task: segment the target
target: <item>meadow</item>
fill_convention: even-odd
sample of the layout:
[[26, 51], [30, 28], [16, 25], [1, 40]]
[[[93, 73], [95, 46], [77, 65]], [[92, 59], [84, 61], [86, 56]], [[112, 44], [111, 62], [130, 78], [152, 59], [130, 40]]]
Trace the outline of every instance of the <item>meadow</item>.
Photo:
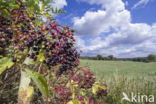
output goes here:
[[108, 85], [108, 96], [104, 99], [104, 103], [107, 104], [156, 104], [155, 101], [152, 103], [146, 102], [146, 99], [143, 99], [143, 102], [137, 100], [137, 102], [130, 102], [126, 101], [122, 102], [121, 100], [123, 96], [122, 93], [124, 92], [129, 96], [131, 96], [132, 93], [135, 93], [137, 98], [138, 99], [141, 95], [145, 95], [149, 96], [150, 95], [154, 95], [156, 98], [156, 62], [145, 63], [141, 62], [123, 61], [106, 61], [100, 60], [102, 61], [94, 60], [89, 60], [81, 59], [80, 64], [80, 65], [89, 69], [94, 73], [96, 78], [104, 83]]

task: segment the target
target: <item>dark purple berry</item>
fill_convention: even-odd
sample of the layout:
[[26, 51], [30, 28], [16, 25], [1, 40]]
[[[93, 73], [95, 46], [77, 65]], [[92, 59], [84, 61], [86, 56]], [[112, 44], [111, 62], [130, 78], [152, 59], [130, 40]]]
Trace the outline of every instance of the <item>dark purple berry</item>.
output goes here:
[[12, 62], [16, 62], [18, 60], [16, 58], [12, 58]]

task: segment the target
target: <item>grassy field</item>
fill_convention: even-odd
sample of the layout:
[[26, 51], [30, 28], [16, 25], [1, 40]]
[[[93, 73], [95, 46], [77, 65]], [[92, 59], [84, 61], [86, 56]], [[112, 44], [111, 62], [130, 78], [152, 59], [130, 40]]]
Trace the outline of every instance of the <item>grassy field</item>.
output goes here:
[[[98, 80], [103, 82], [107, 84], [108, 86], [108, 88], [109, 94], [105, 100], [107, 104], [149, 104], [149, 103], [145, 103], [131, 102], [121, 102], [121, 98], [123, 97], [122, 92], [124, 92], [130, 96], [131, 92], [133, 92], [137, 94], [148, 95], [152, 94], [153, 95], [156, 97], [156, 63], [153, 62], [149, 63], [136, 62], [126, 61], [106, 61], [88, 60], [81, 60], [80, 63], [81, 66], [89, 68], [95, 75]], [[156, 104], [156, 102], [155, 100], [155, 103], [150, 103], [150, 104]], [[156, 98], [154, 99], [156, 100]]]

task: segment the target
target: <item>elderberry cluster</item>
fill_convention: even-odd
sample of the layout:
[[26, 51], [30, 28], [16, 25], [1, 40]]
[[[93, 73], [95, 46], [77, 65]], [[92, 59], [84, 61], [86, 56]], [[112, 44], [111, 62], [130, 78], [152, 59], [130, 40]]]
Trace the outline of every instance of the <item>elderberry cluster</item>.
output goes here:
[[[16, 62], [16, 57], [14, 57], [15, 53], [16, 54], [16, 56], [21, 52], [19, 51], [25, 51], [23, 50], [28, 48], [24, 45], [29, 41], [31, 41], [33, 46], [33, 43], [32, 38], [36, 37], [37, 38], [35, 35], [32, 35], [35, 29], [33, 27], [32, 29], [33, 25], [32, 23], [34, 19], [34, 17], [31, 17], [31, 18], [27, 15], [25, 7], [21, 6], [21, 7], [14, 9], [11, 10], [11, 11], [6, 7], [4, 7], [0, 8], [0, 48], [8, 52], [15, 52], [12, 54], [11, 54], [13, 57], [13, 62]], [[5, 12], [7, 11], [9, 16], [8, 17], [4, 17], [3, 14], [4, 10]], [[4, 53], [3, 51], [2, 53]]]
[[12, 60], [14, 62], [18, 62], [19, 56], [22, 54], [27, 57], [33, 59], [34, 61], [38, 61], [39, 55], [40, 57], [42, 53], [45, 59], [43, 62], [47, 67], [48, 69], [52, 69], [52, 67], [58, 65], [60, 70], [56, 73], [59, 75], [68, 70], [71, 70], [79, 64], [79, 54], [74, 46], [75, 39], [74, 38], [74, 31], [72, 30], [67, 26], [61, 26], [55, 23], [49, 23], [43, 26], [43, 27], [36, 25], [35, 21], [35, 17], [29, 17], [28, 13], [29, 14], [24, 5], [23, 5], [18, 8], [8, 11], [8, 14], [10, 14], [10, 18], [4, 18], [2, 12], [5, 8], [0, 8], [0, 47], [2, 48], [6, 48], [9, 53], [11, 49], [12, 51], [11, 56], [13, 57]]
[[[48, 69], [52, 69], [50, 68], [57, 65], [61, 66], [59, 68], [59, 70], [57, 74], [60, 75], [67, 70], [70, 70], [77, 66], [78, 66], [79, 62], [79, 55], [77, 51], [74, 47], [73, 33], [68, 29], [70, 28], [64, 27], [63, 26], [64, 31], [60, 31], [54, 27], [57, 32], [58, 32], [57, 34], [52, 32], [51, 31], [50, 37], [56, 41], [52, 42], [49, 42], [47, 43], [51, 45], [46, 45], [45, 43], [46, 51], [44, 55], [46, 59], [42, 62], [48, 66]], [[49, 31], [49, 29], [46, 28], [44, 29]], [[53, 25], [52, 26], [53, 28]]]
[[64, 64], [63, 62], [59, 69], [59, 73], [57, 74], [61, 74], [65, 71], [69, 69], [70, 70], [74, 68], [72, 67], [77, 67], [78, 65], [78, 63], [73, 63], [78, 60], [76, 59], [79, 59], [79, 55], [76, 50], [77, 49], [73, 48], [72, 49], [73, 45], [72, 43], [67, 43], [63, 45], [64, 57], [64, 61], [65, 59]]
[[12, 40], [13, 31], [12, 33], [11, 28], [8, 28], [11, 23], [10, 19], [9, 18], [5, 18], [1, 16], [0, 17], [0, 48], [3, 48], [9, 45], [10, 43], [11, 38]]

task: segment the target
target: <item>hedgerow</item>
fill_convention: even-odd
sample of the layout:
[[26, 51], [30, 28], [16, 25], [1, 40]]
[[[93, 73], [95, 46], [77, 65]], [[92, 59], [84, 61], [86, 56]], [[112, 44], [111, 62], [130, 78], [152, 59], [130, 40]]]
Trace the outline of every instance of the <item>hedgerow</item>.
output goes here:
[[[6, 2], [2, 0], [0, 3], [0, 57], [0, 74], [8, 74], [15, 69], [19, 71], [18, 76], [15, 77], [20, 81], [18, 93], [18, 98], [17, 100], [19, 104], [39, 103], [62, 104], [101, 104], [104, 96], [107, 96], [107, 86], [96, 80], [92, 72], [86, 69], [79, 66], [79, 61], [80, 55], [75, 46], [74, 30], [67, 26], [62, 26], [56, 23], [50, 14], [63, 13], [61, 9], [54, 12], [54, 9], [49, 6], [51, 2], [48, 0], [38, 0], [32, 1], [30, 0], [26, 1], [18, 0], [14, 0]], [[42, 21], [42, 18], [46, 18], [47, 22]], [[42, 4], [42, 8], [36, 3]], [[0, 96], [3, 98], [3, 94]], [[1, 75], [2, 81], [3, 79]]]

